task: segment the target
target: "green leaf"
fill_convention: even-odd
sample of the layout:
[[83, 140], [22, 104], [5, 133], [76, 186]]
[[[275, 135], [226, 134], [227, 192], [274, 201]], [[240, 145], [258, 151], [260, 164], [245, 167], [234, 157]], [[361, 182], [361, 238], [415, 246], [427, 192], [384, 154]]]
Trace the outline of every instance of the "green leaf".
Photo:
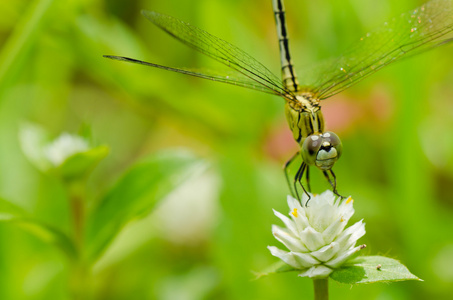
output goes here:
[[341, 283], [352, 284], [364, 283], [383, 282], [389, 282], [409, 280], [417, 280], [422, 281], [421, 279], [411, 273], [405, 266], [395, 259], [381, 256], [361, 256], [352, 260], [347, 264], [331, 273], [330, 278]]
[[26, 10], [21, 13], [21, 17], [13, 28], [14, 29], [5, 43], [3, 43], [0, 53], [0, 88], [3, 88], [3, 84], [14, 71], [18, 72], [18, 62], [21, 61], [21, 57], [26, 52], [29, 47], [35, 43], [41, 31], [41, 24], [46, 20], [45, 16], [52, 4], [58, 1], [50, 0], [36, 0], [32, 3], [27, 5]]
[[279, 262], [274, 263], [264, 270], [260, 272], [253, 272], [255, 276], [255, 280], [260, 278], [264, 276], [266, 276], [277, 273], [281, 273], [295, 271], [300, 271], [288, 265], [282, 261], [277, 261]]
[[125, 224], [134, 219], [146, 216], [155, 206], [158, 202], [195, 173], [204, 169], [206, 164], [187, 152], [179, 150], [168, 151], [152, 155], [143, 161], [136, 164], [129, 170], [123, 176], [105, 196], [90, 216], [88, 221], [86, 239], [86, 244], [88, 247], [87, 256], [90, 261], [96, 260], [103, 252]]
[[17, 226], [30, 233], [47, 244], [52, 245], [61, 250], [70, 260], [75, 260], [77, 256], [77, 251], [71, 239], [64, 233], [59, 230], [32, 218], [21, 208], [6, 200], [0, 198], [0, 222], [7, 223]]
[[67, 158], [57, 170], [58, 175], [62, 177], [64, 180], [69, 181], [87, 177], [91, 172], [95, 168], [99, 162], [107, 156], [109, 152], [109, 148], [106, 146], [99, 146], [88, 150], [84, 152], [77, 153]]

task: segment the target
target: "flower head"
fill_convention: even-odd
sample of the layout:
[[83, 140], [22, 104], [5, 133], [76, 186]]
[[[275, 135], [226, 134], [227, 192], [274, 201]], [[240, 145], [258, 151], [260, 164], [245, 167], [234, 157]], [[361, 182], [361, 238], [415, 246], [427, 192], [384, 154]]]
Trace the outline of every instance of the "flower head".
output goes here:
[[84, 152], [90, 149], [90, 146], [86, 140], [80, 136], [76, 135], [72, 135], [68, 133], [62, 133], [59, 137], [44, 147], [44, 154], [47, 159], [55, 166], [59, 166], [68, 158], [78, 153]]
[[[326, 277], [335, 269], [339, 267], [353, 255], [365, 246], [355, 246], [357, 240], [365, 234], [365, 225], [362, 220], [345, 229], [348, 221], [354, 213], [352, 197], [342, 201], [329, 190], [319, 195], [312, 195], [308, 205], [301, 205], [298, 200], [288, 195], [288, 204], [290, 209], [289, 218], [274, 210], [275, 215], [283, 221], [285, 228], [273, 225], [272, 230], [274, 237], [284, 245], [289, 251], [282, 250], [274, 246], [268, 247], [272, 254], [291, 266], [302, 271], [299, 275], [314, 278]], [[307, 203], [308, 197], [304, 193], [302, 203]]]
[[85, 138], [81, 136], [67, 133], [63, 133], [58, 137], [52, 140], [44, 129], [37, 125], [27, 123], [22, 126], [19, 135], [22, 148], [25, 155], [39, 170], [56, 176], [67, 181], [72, 181], [86, 178], [97, 164], [108, 155], [108, 147], [104, 146], [94, 146]]

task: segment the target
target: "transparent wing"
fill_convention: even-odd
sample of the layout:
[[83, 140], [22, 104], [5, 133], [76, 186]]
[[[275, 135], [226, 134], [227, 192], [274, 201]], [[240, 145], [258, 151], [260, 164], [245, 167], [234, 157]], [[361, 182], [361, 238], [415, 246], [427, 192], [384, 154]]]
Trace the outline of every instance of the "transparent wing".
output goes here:
[[[262, 64], [245, 52], [233, 45], [219, 38], [212, 35], [205, 31], [173, 17], [149, 11], [142, 10], [142, 14], [149, 20], [156, 25], [183, 43], [212, 58], [222, 63], [241, 74], [236, 76], [237, 78], [244, 77], [248, 78], [249, 81], [239, 80], [243, 86], [262, 91], [267, 88], [271, 93], [285, 96], [291, 93], [285, 89], [280, 79], [270, 71]], [[195, 73], [199, 75], [190, 74], [191, 75], [218, 81], [235, 84], [230, 80], [220, 79], [220, 77]], [[172, 68], [166, 68], [169, 70], [184, 73]], [[260, 85], [265, 88], [256, 88]], [[157, 67], [157, 65], [152, 66]]]
[[219, 71], [209, 70], [205, 69], [201, 70], [197, 70], [181, 68], [177, 68], [169, 67], [147, 62], [126, 57], [105, 55], [103, 57], [111, 59], [144, 65], [175, 72], [188, 75], [206, 79], [214, 81], [221, 82], [234, 85], [248, 88], [256, 90], [263, 92], [277, 95], [281, 95], [280, 92], [263, 85], [255, 81], [236, 72], [230, 72], [225, 70]]
[[452, 41], [453, 19], [452, 0], [433, 0], [420, 7], [391, 20], [376, 30], [369, 33], [343, 55], [337, 58], [329, 60], [305, 70], [299, 71], [301, 85], [320, 99], [324, 99], [334, 95], [344, 90], [389, 64], [402, 58], [414, 55]]

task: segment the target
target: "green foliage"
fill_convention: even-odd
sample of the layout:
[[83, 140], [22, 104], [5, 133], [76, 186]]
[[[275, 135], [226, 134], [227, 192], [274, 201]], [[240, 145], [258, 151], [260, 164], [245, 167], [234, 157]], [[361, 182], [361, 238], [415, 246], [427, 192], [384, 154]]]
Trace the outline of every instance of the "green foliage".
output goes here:
[[69, 237], [58, 229], [40, 222], [27, 214], [23, 209], [4, 199], [0, 199], [0, 223], [9, 223], [19, 227], [41, 240], [45, 243], [54, 246], [60, 250], [71, 260], [75, 260], [77, 256], [77, 252], [71, 238]]
[[282, 261], [278, 261], [270, 266], [264, 270], [260, 272], [254, 272], [254, 274], [256, 277], [256, 279], [258, 279], [264, 276], [266, 276], [277, 273], [283, 273], [288, 272], [297, 271], [297, 269], [295, 269]]
[[32, 42], [38, 38], [39, 30], [46, 14], [54, 1], [52, 0], [43, 0], [45, 1], [35, 0], [28, 8], [20, 22], [14, 26], [14, 30], [7, 42], [2, 48], [0, 52], [0, 89], [11, 74], [18, 69], [17, 64], [25, 54], [24, 52], [29, 48]]
[[[123, 227], [130, 221], [146, 216], [155, 207], [157, 203], [185, 181], [205, 168], [206, 164], [188, 152], [180, 150], [169, 150], [152, 155], [132, 166], [105, 195], [89, 215], [87, 223], [86, 236], [86, 259], [92, 263], [98, 258]], [[51, 244], [57, 245], [72, 257], [75, 253], [74, 246], [69, 238], [57, 230], [25, 216], [21, 209], [6, 201], [0, 199], [0, 220], [17, 224], [38, 236], [43, 240]], [[55, 172], [66, 182], [72, 183], [68, 186], [70, 192], [80, 193], [80, 183], [73, 186], [72, 181], [76, 182], [85, 177], [98, 162], [105, 157], [108, 148], [101, 146], [69, 157]]]
[[94, 260], [105, 250], [108, 245], [123, 227], [126, 224], [130, 221], [145, 216], [155, 207], [159, 200], [161, 200], [177, 187], [184, 181], [193, 176], [195, 172], [199, 172], [206, 165], [198, 159], [187, 152], [175, 150], [176, 151], [167, 151], [151, 156], [144, 160], [132, 166], [110, 190], [106, 194], [101, 200], [90, 216], [87, 227], [87, 235], [86, 242], [88, 246], [88, 258], [90, 261]]
[[71, 156], [60, 166], [55, 171], [62, 179], [66, 181], [70, 181], [77, 180], [81, 178], [86, 178], [90, 174], [100, 161], [104, 159], [108, 155], [109, 149], [107, 146], [97, 146], [99, 147], [92, 148], [87, 151], [82, 152]]
[[[360, 256], [347, 262], [346, 264], [332, 272], [329, 277], [338, 282], [348, 284], [370, 283], [381, 282], [393, 282], [409, 280], [417, 280], [422, 281], [421, 279], [411, 273], [407, 268], [398, 261], [394, 259], [382, 256]], [[255, 272], [256, 279], [269, 275], [279, 273], [296, 272], [299, 271], [281, 261], [280, 261], [270, 266], [262, 272]]]
[[407, 268], [397, 260], [381, 256], [361, 256], [352, 260], [340, 268], [334, 271], [330, 276], [332, 279], [341, 283], [352, 284], [382, 282], [391, 282], [409, 280], [417, 280], [421, 281], [421, 279], [411, 273]]

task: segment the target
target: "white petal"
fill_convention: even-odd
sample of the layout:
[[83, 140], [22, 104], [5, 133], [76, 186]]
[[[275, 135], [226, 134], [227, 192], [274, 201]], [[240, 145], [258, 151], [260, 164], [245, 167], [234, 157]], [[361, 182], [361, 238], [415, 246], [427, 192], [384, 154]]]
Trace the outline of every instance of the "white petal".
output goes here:
[[365, 229], [365, 225], [362, 220], [349, 227], [344, 231], [339, 236], [335, 241], [339, 243], [340, 245], [340, 251], [342, 251], [351, 247], [355, 245], [356, 241], [366, 233]]
[[322, 196], [322, 194], [320, 195], [312, 196], [306, 207], [307, 213], [310, 212], [310, 214], [316, 214], [316, 212], [327, 206], [331, 206], [330, 202], [328, 198]]
[[294, 233], [285, 227], [281, 227], [277, 225], [272, 225], [272, 233], [278, 231], [278, 233], [282, 235], [283, 234], [289, 236], [293, 238], [298, 239], [298, 236], [293, 234]]
[[307, 268], [320, 264], [320, 261], [319, 261], [310, 255], [312, 254], [304, 253], [292, 252], [294, 253], [292, 253], [294, 257], [299, 263], [302, 267], [303, 268]]
[[290, 209], [290, 213], [289, 214], [291, 218], [296, 225], [296, 227], [299, 233], [303, 231], [305, 228], [309, 226], [309, 223], [305, 213], [305, 208], [300, 205], [299, 201], [294, 198], [288, 195], [287, 199], [288, 205]]
[[300, 233], [306, 228], [310, 226], [309, 222], [306, 216], [298, 211], [297, 212], [297, 217], [292, 213], [290, 211], [290, 215], [292, 219], [295, 223], [298, 231], [299, 237], [300, 235]]
[[305, 245], [310, 251], [314, 251], [319, 249], [324, 246], [325, 246], [325, 242], [323, 241], [322, 234], [316, 231], [312, 228], [308, 227], [300, 233], [301, 241], [303, 241]]
[[351, 197], [348, 198], [340, 204], [339, 209], [340, 214], [346, 222], [348, 222], [351, 216], [354, 214], [353, 201]]
[[354, 254], [365, 247], [362, 245], [351, 249], [346, 252], [343, 253], [339, 256], [330, 261], [324, 264], [332, 268], [337, 268], [343, 264], [346, 261]]
[[334, 222], [341, 216], [341, 212], [338, 208], [338, 202], [335, 201], [336, 197], [330, 191], [314, 197], [311, 202], [310, 201], [306, 210], [307, 214], [310, 224], [316, 231], [323, 232]]
[[296, 227], [294, 222], [287, 217], [282, 214], [279, 212], [275, 210], [273, 210], [275, 215], [282, 220], [286, 227], [296, 236], [300, 235]]
[[328, 276], [333, 270], [323, 265], [316, 265], [318, 266], [313, 266], [313, 267], [298, 274], [300, 275], [297, 275], [301, 277], [318, 278], [324, 278]]
[[72, 135], [68, 133], [63, 133], [56, 139], [47, 145], [43, 150], [47, 158], [53, 165], [58, 166], [62, 164], [65, 160], [76, 153], [80, 153], [86, 151], [90, 148], [88, 143], [85, 139], [81, 137], [76, 135]]
[[286, 234], [294, 238], [297, 238], [297, 236], [293, 234], [294, 233], [285, 227], [281, 227], [277, 225], [273, 224], [275, 225], [272, 225], [272, 230], [274, 233], [274, 229], [279, 229], [277, 230], [282, 231]]
[[335, 242], [334, 242], [329, 245], [325, 246], [318, 250], [311, 253], [310, 254], [317, 259], [322, 262], [326, 262], [328, 261], [337, 254], [340, 248], [339, 244]]
[[287, 252], [278, 248], [274, 246], [268, 246], [268, 248], [273, 256], [275, 256], [279, 258], [287, 264], [297, 269], [301, 269], [302, 267], [300, 263], [296, 260], [294, 256], [291, 252]]
[[287, 197], [287, 202], [290, 209], [292, 212], [295, 208], [296, 209], [299, 211], [303, 211], [303, 209], [298, 200], [289, 195]]
[[[326, 203], [324, 205], [310, 206], [310, 202], [307, 211], [307, 217], [309, 221], [311, 227], [312, 227], [317, 231], [322, 232], [333, 222], [337, 219], [338, 215], [336, 208]], [[312, 201], [315, 202], [317, 201]]]
[[304, 252], [308, 252], [308, 250], [303, 244], [300, 239], [296, 238], [286, 230], [275, 225], [273, 225], [272, 228], [272, 232], [275, 238], [283, 244], [290, 250], [293, 251]]
[[336, 221], [332, 223], [322, 232], [323, 240], [327, 243], [331, 243], [343, 230], [347, 223], [342, 217], [338, 217]]
[[304, 216], [300, 216], [299, 214], [299, 217], [294, 219], [295, 222], [300, 236], [300, 233], [304, 231], [307, 227], [310, 227], [310, 225], [306, 217]]
[[333, 191], [329, 190], [327, 190], [325, 191], [319, 195], [319, 196], [331, 205], [333, 205], [337, 197], [337, 196], [333, 194]]

